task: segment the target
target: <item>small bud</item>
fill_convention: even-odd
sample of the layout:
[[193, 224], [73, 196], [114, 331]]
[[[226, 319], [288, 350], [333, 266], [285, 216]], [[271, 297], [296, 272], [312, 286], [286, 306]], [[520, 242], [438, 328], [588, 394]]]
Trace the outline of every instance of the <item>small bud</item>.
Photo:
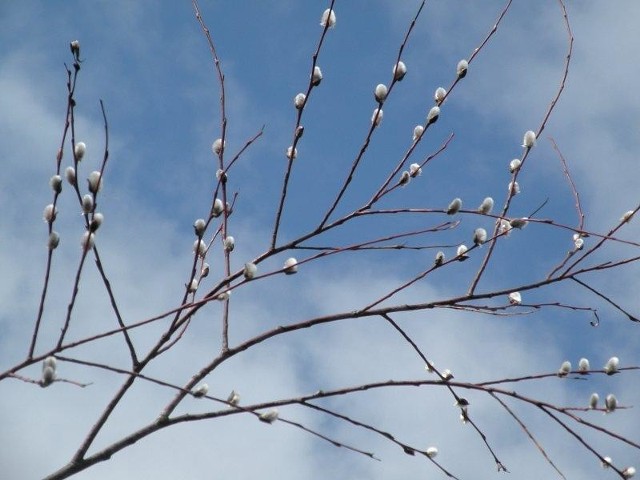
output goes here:
[[204, 258], [206, 251], [206, 243], [201, 239], [199, 239], [194, 242], [193, 248], [193, 252], [197, 254], [199, 257]]
[[230, 405], [231, 406], [237, 406], [239, 403], [240, 399], [240, 395], [234, 390], [232, 390], [227, 399], [227, 401]]
[[271, 423], [275, 422], [278, 418], [278, 411], [277, 409], [273, 409], [260, 415], [259, 416], [259, 420], [263, 422], [271, 424]]
[[474, 232], [473, 240], [475, 245], [481, 245], [485, 243], [487, 238], [487, 233], [485, 229], [483, 228], [477, 228]]
[[611, 457], [605, 456], [607, 457], [604, 457], [603, 461], [601, 464], [602, 468], [604, 468], [606, 469], [610, 467], [612, 463], [612, 461]]
[[564, 361], [561, 365], [561, 366], [557, 373], [558, 376], [563, 377], [567, 375], [571, 372], [572, 367], [570, 362], [568, 361]]
[[220, 216], [224, 209], [223, 201], [218, 198], [216, 198], [213, 205], [212, 212], [212, 217], [216, 217]]
[[293, 160], [297, 158], [297, 148], [295, 148], [292, 146], [287, 147], [286, 156], [289, 160]]
[[43, 369], [42, 373], [42, 377], [40, 382], [40, 386], [44, 388], [44, 387], [48, 387], [51, 383], [53, 383], [56, 377], [55, 369], [50, 366], [45, 366]]
[[521, 161], [518, 159], [512, 159], [509, 165], [509, 170], [512, 174], [513, 173], [519, 169], [521, 164]]
[[422, 135], [424, 131], [424, 127], [421, 125], [417, 125], [414, 127], [413, 136], [413, 140], [414, 142], [418, 140]]
[[290, 257], [285, 261], [284, 266], [284, 273], [288, 275], [289, 275], [297, 273], [297, 261], [294, 257]]
[[393, 75], [395, 80], [398, 81], [402, 81], [405, 76], [407, 72], [407, 68], [403, 61], [399, 61], [393, 68]]
[[462, 202], [460, 198], [454, 198], [456, 199], [452, 200], [447, 209], [446, 213], [449, 215], [455, 215], [460, 209], [462, 205]]
[[82, 209], [85, 214], [89, 213], [93, 210], [94, 204], [93, 196], [90, 194], [85, 194], [82, 198]]
[[200, 218], [201, 219], [197, 219], [194, 223], [194, 230], [197, 237], [202, 237], [205, 231], [206, 225], [206, 223], [204, 219]]
[[201, 273], [200, 275], [201, 279], [206, 277], [209, 275], [210, 271], [210, 266], [209, 264], [205, 262], [202, 266]]
[[53, 175], [50, 179], [49, 183], [54, 192], [59, 193], [62, 191], [62, 179], [60, 175]]
[[378, 84], [375, 89], [374, 94], [375, 99], [380, 103], [384, 102], [387, 96], [388, 91], [387, 87], [383, 84]]
[[409, 173], [412, 178], [414, 178], [421, 175], [422, 174], [422, 170], [419, 164], [418, 163], [414, 163], [412, 164], [411, 164], [409, 169]]
[[51, 223], [56, 220], [55, 219], [57, 215], [58, 211], [57, 210], [54, 206], [53, 204], [49, 204], [44, 208], [43, 213], [43, 218], [46, 223]]
[[510, 304], [513, 305], [520, 305], [522, 302], [522, 298], [520, 293], [516, 291], [517, 292], [513, 292], [509, 293], [508, 298]]
[[452, 370], [446, 369], [442, 372], [442, 377], [444, 381], [448, 381], [454, 378], [454, 376], [451, 371]]
[[606, 413], [610, 413], [614, 411], [617, 407], [617, 399], [613, 394], [609, 394], [605, 399], [605, 403]]
[[630, 221], [634, 214], [634, 212], [633, 210], [629, 210], [621, 217], [620, 221], [623, 222], [627, 223]]
[[223, 169], [218, 169], [216, 172], [216, 178], [223, 184], [227, 183], [228, 177], [226, 173]]
[[227, 291], [221, 293], [216, 296], [216, 300], [221, 301], [225, 301], [229, 299], [231, 294], [231, 291], [227, 290]]
[[482, 202], [478, 208], [478, 212], [486, 215], [490, 213], [494, 205], [494, 200], [490, 197], [486, 197]]
[[609, 359], [604, 367], [605, 373], [608, 375], [613, 375], [617, 373], [618, 373], [619, 362], [619, 358], [614, 356]]
[[622, 472], [623, 477], [626, 478], [630, 478], [634, 476], [636, 472], [636, 469], [632, 466], [625, 468]]
[[621, 222], [628, 223], [631, 221], [631, 217], [633, 217], [634, 210], [628, 210], [630, 211], [626, 212], [625, 213], [620, 220]]
[[433, 373], [434, 371], [434, 364], [428, 361], [427, 360], [427, 364], [425, 366], [425, 370], [429, 373]]
[[297, 128], [296, 126], [295, 134], [295, 138], [297, 139], [301, 138], [304, 132], [304, 126], [300, 125]]
[[80, 44], [78, 40], [73, 40], [75, 41], [70, 42], [70, 49], [72, 54], [76, 60], [79, 60], [80, 50]]
[[204, 383], [202, 383], [196, 388], [192, 391], [193, 396], [196, 398], [201, 398], [208, 394], [209, 388], [208, 384]]
[[245, 279], [250, 280], [254, 278], [257, 272], [257, 266], [253, 263], [249, 262], [245, 264], [243, 272]]
[[233, 236], [226, 236], [223, 243], [224, 245], [224, 249], [229, 252], [233, 251], [235, 247], [235, 240]]
[[578, 365], [578, 369], [580, 373], [585, 373], [589, 371], [590, 369], [590, 365], [589, 360], [585, 358], [581, 358], [579, 361]]
[[213, 142], [212, 147], [212, 152], [216, 155], [220, 155], [220, 154], [226, 146], [226, 142], [223, 143], [222, 139], [218, 138]]
[[438, 87], [435, 92], [434, 95], [434, 99], [437, 105], [440, 105], [445, 98], [447, 93], [447, 92], [444, 88], [440, 87]]
[[599, 395], [596, 393], [592, 393], [589, 400], [589, 408], [594, 409], [596, 409], [599, 401]]
[[427, 125], [433, 124], [434, 123], [438, 120], [440, 113], [440, 108], [437, 106], [433, 106], [428, 113], [427, 118]]
[[197, 291], [198, 287], [198, 280], [194, 279], [193, 279], [187, 287], [187, 292], [190, 293], [194, 293]]
[[435, 447], [429, 447], [428, 449], [427, 447], [426, 453], [429, 458], [433, 458], [437, 456], [438, 452], [438, 449]]
[[465, 255], [468, 250], [468, 249], [465, 244], [461, 244], [457, 249], [457, 256], [459, 261], [463, 261], [467, 259], [469, 255]]
[[516, 195], [520, 193], [520, 188], [518, 182], [510, 182], [508, 186], [508, 192], [512, 195]]
[[101, 174], [99, 171], [94, 171], [89, 174], [88, 181], [88, 188], [90, 192], [95, 194], [100, 191], [102, 187], [102, 183]]
[[371, 121], [374, 126], [379, 126], [382, 121], [383, 117], [383, 110], [380, 108], [375, 108], [372, 115]]
[[75, 159], [79, 162], [82, 160], [86, 152], [86, 144], [83, 142], [77, 142], [74, 149]]
[[104, 218], [103, 214], [98, 212], [93, 214], [93, 216], [92, 220], [90, 224], [90, 229], [93, 233], [94, 232], [102, 225]]
[[336, 18], [335, 11], [332, 9], [326, 9], [323, 13], [321, 19], [320, 25], [323, 27], [334, 28], [336, 23]]
[[82, 235], [81, 240], [81, 246], [85, 252], [86, 251], [90, 250], [94, 247], [95, 239], [95, 234], [89, 231], [87, 231]]
[[302, 109], [305, 103], [306, 99], [306, 95], [303, 93], [299, 93], [295, 96], [294, 100], [294, 104], [295, 108], [299, 110]]
[[53, 231], [49, 234], [47, 245], [48, 249], [52, 250], [58, 247], [60, 240], [59, 234], [57, 232]]
[[536, 142], [536, 133], [530, 130], [524, 134], [523, 143], [522, 147], [529, 148], [535, 146]]
[[76, 176], [75, 169], [70, 166], [65, 169], [65, 178], [67, 179], [68, 183], [72, 185], [72, 186], [76, 184]]
[[582, 250], [584, 246], [584, 239], [578, 234], [574, 234], [574, 238], [573, 236], [574, 242], [574, 246], [575, 250]]
[[464, 59], [458, 62], [456, 69], [456, 71], [458, 78], [463, 78], [466, 76], [468, 68], [468, 61]]
[[521, 218], [516, 218], [512, 219], [509, 223], [512, 228], [521, 229], [527, 226], [528, 224], [528, 217], [523, 217]]
[[313, 86], [318, 86], [321, 82], [323, 78], [323, 75], [321, 70], [319, 66], [314, 66], [311, 82]]
[[438, 251], [435, 257], [435, 262], [434, 260], [435, 266], [439, 266], [443, 264], [445, 260], [445, 255], [442, 251]]
[[408, 184], [411, 178], [409, 171], [403, 171], [400, 178], [399, 183], [400, 186], [404, 186]]
[[462, 423], [466, 425], [467, 422], [469, 421], [467, 408], [461, 408], [460, 419]]

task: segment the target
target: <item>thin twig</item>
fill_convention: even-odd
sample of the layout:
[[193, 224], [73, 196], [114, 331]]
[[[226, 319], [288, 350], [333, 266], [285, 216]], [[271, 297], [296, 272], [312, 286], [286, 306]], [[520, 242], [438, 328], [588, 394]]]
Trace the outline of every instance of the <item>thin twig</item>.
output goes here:
[[[562, 0], [558, 0], [562, 11], [564, 23], [568, 38], [568, 45], [562, 77], [559, 87], [544, 116], [536, 134], [536, 138], [539, 138], [545, 127], [564, 89], [570, 66], [574, 40], [566, 9]], [[489, 247], [475, 276], [472, 281], [468, 290], [468, 294], [473, 294], [483, 274], [487, 267], [498, 241], [496, 235], [500, 226], [498, 221], [494, 228], [493, 240], [489, 243]], [[524, 147], [524, 151], [521, 160], [521, 166], [513, 172], [511, 183], [512, 187], [509, 191], [500, 216], [505, 218], [515, 194], [515, 185], [518, 175], [522, 169], [531, 150], [531, 147]]]

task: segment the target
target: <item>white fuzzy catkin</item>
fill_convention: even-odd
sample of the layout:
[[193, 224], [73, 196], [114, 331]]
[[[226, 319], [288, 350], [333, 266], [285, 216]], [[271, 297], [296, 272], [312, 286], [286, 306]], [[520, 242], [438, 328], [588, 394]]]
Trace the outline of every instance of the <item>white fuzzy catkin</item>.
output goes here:
[[334, 10], [332, 9], [326, 9], [323, 13], [321, 17], [321, 20], [320, 25], [323, 27], [334, 28], [336, 24], [336, 15]]
[[414, 142], [418, 140], [422, 135], [424, 131], [424, 127], [421, 125], [417, 125], [414, 127], [413, 136], [413, 140]]
[[378, 84], [375, 89], [374, 92], [374, 96], [376, 100], [380, 103], [384, 102], [387, 96], [388, 90], [385, 84]]
[[473, 240], [475, 245], [481, 245], [485, 243], [487, 239], [487, 233], [485, 229], [483, 228], [477, 228], [474, 232]]
[[88, 188], [91, 193], [95, 194], [100, 191], [102, 187], [102, 183], [101, 174], [99, 171], [92, 171], [89, 175], [87, 180], [88, 182]]
[[455, 215], [460, 209], [462, 205], [462, 202], [460, 198], [456, 198], [452, 200], [448, 206], [446, 213], [449, 215]]
[[536, 142], [536, 133], [530, 130], [526, 132], [525, 133], [523, 139], [523, 147], [528, 148], [535, 146]]
[[284, 273], [288, 275], [294, 274], [297, 273], [298, 266], [297, 265], [297, 261], [294, 257], [290, 257], [285, 261], [284, 266]]
[[224, 209], [224, 206], [222, 200], [218, 198], [216, 198], [213, 205], [212, 212], [213, 217], [217, 217], [220, 216]]
[[323, 75], [321, 70], [319, 66], [314, 66], [311, 82], [313, 86], [318, 86], [321, 82], [323, 78]]
[[427, 118], [427, 125], [428, 125], [435, 123], [438, 119], [440, 114], [440, 108], [437, 106], [433, 106], [428, 113]]
[[303, 93], [298, 93], [294, 98], [294, 105], [296, 109], [301, 109], [305, 105], [306, 99], [306, 95]]
[[522, 301], [522, 298], [520, 293], [516, 291], [517, 292], [513, 292], [509, 293], [508, 298], [510, 304], [515, 305], [520, 305]]
[[378, 126], [381, 124], [383, 117], [384, 114], [382, 109], [378, 107], [378, 108], [374, 109], [371, 119], [372, 124], [376, 126]]
[[83, 158], [86, 152], [86, 144], [83, 142], [77, 142], [75, 146], [74, 151], [75, 157], [78, 162], [80, 162]]
[[75, 185], [76, 181], [76, 173], [74, 168], [70, 166], [65, 169], [65, 177], [70, 185]]
[[49, 204], [44, 208], [43, 213], [43, 220], [47, 223], [52, 223], [55, 219], [58, 212], [57, 211], [53, 204]]
[[81, 240], [81, 246], [85, 252], [86, 251], [90, 250], [93, 248], [95, 241], [95, 234], [89, 231], [87, 231], [82, 235]]
[[253, 263], [249, 262], [245, 264], [243, 272], [244, 277], [248, 280], [253, 279], [257, 273], [257, 266]]
[[61, 193], [62, 189], [62, 179], [60, 175], [53, 175], [50, 179], [49, 183], [53, 191], [57, 193]]
[[478, 208], [479, 213], [486, 214], [484, 215], [488, 214], [492, 211], [494, 204], [494, 200], [490, 197], [486, 197], [482, 202]]
[[60, 241], [60, 237], [59, 235], [56, 231], [52, 231], [49, 235], [47, 245], [48, 249], [52, 250], [58, 247]]
[[608, 375], [612, 375], [616, 373], [618, 373], [619, 362], [619, 358], [614, 356], [610, 358], [607, 362], [604, 367], [605, 373]]
[[223, 143], [222, 139], [218, 138], [213, 142], [212, 147], [212, 151], [215, 155], [219, 155], [222, 151], [226, 143], [225, 141], [223, 145]]
[[392, 71], [393, 73], [394, 79], [397, 81], [402, 81], [402, 80], [405, 76], [407, 72], [407, 68], [404, 62], [400, 61], [395, 65], [394, 66]]
[[464, 59], [458, 62], [456, 69], [457, 76], [460, 78], [464, 78], [466, 76], [468, 69], [468, 61]]

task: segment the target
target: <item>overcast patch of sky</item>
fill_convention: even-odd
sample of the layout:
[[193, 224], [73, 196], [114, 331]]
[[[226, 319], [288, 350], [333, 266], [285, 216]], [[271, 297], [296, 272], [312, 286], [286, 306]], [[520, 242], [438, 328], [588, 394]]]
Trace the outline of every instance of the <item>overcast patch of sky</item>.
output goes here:
[[[112, 158], [102, 201], [107, 221], [98, 241], [130, 322], [170, 307], [177, 298], [189, 269], [192, 219], [205, 213], [212, 175], [201, 175], [211, 164], [210, 143], [219, 133], [218, 92], [208, 52], [188, 5], [157, 8], [152, 2], [40, 7], [26, 15], [20, 6], [4, 7], [2, 38], [24, 38], [18, 45], [4, 39], [2, 54], [3, 111], [1, 152], [12, 171], [2, 181], [2, 271], [19, 272], [2, 283], [4, 354], [17, 359], [31, 328], [28, 322], [15, 326], [15, 319], [33, 317], [44, 257], [44, 228], [39, 216], [50, 195], [46, 187], [62, 126], [65, 99], [63, 61], [69, 61], [68, 40], [80, 38], [85, 59], [79, 84], [79, 132], [90, 146], [87, 171], [98, 165], [102, 140], [97, 98], [105, 98], [112, 134]], [[442, 110], [443, 116], [421, 152], [429, 153], [454, 129], [458, 140], [432, 169], [393, 198], [390, 205], [419, 200], [442, 208], [460, 189], [475, 207], [488, 190], [499, 203], [506, 194], [507, 162], [518, 154], [523, 130], [537, 126], [561, 75], [565, 38], [555, 1], [535, 7], [516, 3], [506, 22]], [[265, 246], [281, 173], [294, 119], [293, 96], [304, 87], [315, 42], [320, 10], [293, 3], [284, 8], [258, 7], [251, 12], [220, 3], [202, 7], [218, 45], [227, 76], [230, 126], [229, 149], [235, 150], [264, 123], [266, 135], [233, 172], [242, 188], [238, 212], [259, 213], [263, 217], [236, 221], [238, 266], [259, 251], [244, 238]], [[392, 3], [386, 15], [359, 2], [340, 6], [338, 27], [330, 33], [320, 62], [326, 77], [311, 99], [291, 194], [304, 200], [286, 208], [283, 238], [312, 225], [337, 188], [369, 125], [375, 83], [388, 83], [397, 48], [416, 2]], [[331, 433], [383, 452], [384, 464], [355, 457], [278, 424], [270, 428], [251, 419], [224, 421], [225, 435], [217, 436], [218, 423], [179, 427], [149, 439], [77, 478], [111, 478], [118, 475], [177, 475], [216, 452], [227, 451], [210, 468], [223, 472], [283, 477], [282, 469], [264, 470], [282, 463], [292, 478], [325, 478], [325, 471], [310, 471], [322, 457], [338, 464], [334, 473], [360, 472], [363, 478], [398, 478], [409, 473], [422, 474], [430, 468], [343, 424], [333, 423]], [[616, 174], [630, 169], [633, 149], [621, 146], [608, 109], [617, 105], [633, 117], [634, 102], [623, 94], [634, 77], [619, 71], [608, 103], [598, 93], [603, 80], [593, 75], [606, 60], [609, 70], [625, 63], [605, 45], [630, 46], [631, 16], [600, 6], [575, 6], [570, 12], [577, 43], [568, 89], [546, 133], [555, 136], [588, 190], [585, 202], [595, 205], [598, 218], [614, 209], [613, 221], [634, 205], [620, 206], [635, 195], [633, 176]], [[373, 380], [404, 369], [411, 352], [370, 357], [359, 336], [364, 328], [369, 342], [389, 351], [389, 330], [379, 321], [358, 321], [343, 328], [324, 327], [284, 342], [279, 338], [223, 369], [210, 382], [219, 398], [236, 386], [248, 401], [260, 401], [279, 391], [294, 395], [321, 388], [314, 374], [328, 382], [369, 371]], [[469, 320], [460, 314], [406, 320], [438, 364], [474, 379], [491, 377], [500, 357], [509, 357], [508, 368], [525, 373], [555, 369], [578, 336], [599, 367], [616, 344], [602, 339], [621, 318], [606, 320], [597, 336], [583, 323], [557, 315], [567, 328], [549, 333], [549, 323], [519, 319], [513, 324], [489, 318]], [[455, 63], [478, 44], [503, 4], [496, 1], [493, 9], [430, 2], [406, 55], [409, 74], [385, 107], [385, 120], [348, 203], [354, 206], [371, 192], [363, 186], [394, 164], [409, 144], [413, 125], [424, 120], [435, 86], [451, 82]], [[17, 382], [3, 383], [4, 412], [30, 411], [30, 416], [3, 416], [21, 452], [38, 451], [38, 462], [26, 462], [7, 450], [2, 462], [16, 477], [41, 475], [62, 464], [119, 380], [64, 364], [65, 375], [95, 382], [88, 390], [48, 389], [46, 397]], [[306, 277], [278, 279], [255, 295], [235, 291], [237, 316], [248, 323], [231, 327], [238, 339], [256, 332], [255, 321], [273, 325], [330, 311], [357, 308], [388, 286], [400, 284], [408, 259], [392, 266], [378, 255], [364, 255], [344, 263], [341, 277], [309, 264]], [[431, 426], [442, 453], [481, 443], [462, 428], [449, 398], [439, 394], [432, 407], [448, 413], [432, 423], [426, 407], [424, 424], [413, 424], [427, 390], [420, 397], [399, 399], [394, 394], [378, 393], [353, 414], [387, 424], [396, 413], [407, 437], [418, 438]], [[215, 335], [213, 308], [198, 317], [193, 328], [204, 335], [190, 339], [154, 371], [180, 383], [210, 356], [205, 335]], [[132, 399], [154, 399], [156, 409], [129, 402], [106, 439], [151, 419], [168, 394], [143, 384]], [[513, 443], [516, 434], [497, 439], [509, 467], [536, 465], [528, 472], [518, 471], [519, 478], [537, 478], [549, 468], [529, 443]], [[61, 205], [63, 237], [59, 275], [71, 279], [82, 231], [70, 202]], [[88, 295], [79, 299], [78, 317], [90, 319], [72, 334], [97, 329], [108, 306], [103, 295], [96, 304]], [[545, 164], [522, 188], [533, 190], [550, 170], [560, 177], [555, 157], [543, 141], [530, 161]], [[449, 283], [421, 285], [399, 298], [404, 301], [454, 293], [461, 275], [453, 274]], [[47, 334], [53, 336], [69, 290], [67, 281], [54, 285]], [[492, 469], [488, 455], [480, 447], [468, 453], [469, 475], [477, 475], [476, 465]], [[53, 445], [49, 442], [70, 409], [82, 417], [76, 426], [64, 423], [65, 436]], [[593, 36], [603, 17], [617, 28], [606, 38]], [[380, 413], [382, 400], [408, 402], [401, 411]], [[610, 177], [593, 165], [616, 152]], [[116, 342], [104, 342], [86, 356], [104, 358]], [[572, 207], [564, 185], [558, 181], [549, 191]], [[428, 177], [452, 172], [459, 183], [435, 182]], [[497, 356], [474, 365], [491, 341]], [[586, 463], [578, 478], [598, 478], [599, 472]], [[423, 368], [414, 357], [407, 378], [420, 377]], [[582, 135], [576, 142], [575, 121], [588, 117]], [[638, 390], [620, 383], [626, 398], [638, 398]], [[308, 413], [295, 412], [311, 424], [327, 422]], [[178, 462], [165, 453], [187, 444]], [[284, 287], [290, 290], [288, 301], [273, 301]], [[520, 209], [524, 212], [542, 197], [532, 195]], [[509, 428], [509, 419], [498, 417], [496, 431]], [[572, 385], [561, 385], [560, 398], [573, 394]], [[562, 444], [544, 426], [545, 441]], [[193, 468], [191, 478], [203, 478], [210, 472]], [[97, 285], [95, 275], [88, 275], [87, 293]], [[314, 206], [309, 200], [320, 193], [328, 197]], [[362, 277], [377, 279], [362, 288]], [[36, 439], [29, 433], [37, 428], [44, 433]], [[35, 194], [20, 195], [27, 184]], [[492, 418], [489, 408], [477, 418]], [[458, 241], [470, 232], [453, 233]], [[629, 346], [638, 335], [630, 331]], [[327, 349], [335, 350], [326, 364]]]

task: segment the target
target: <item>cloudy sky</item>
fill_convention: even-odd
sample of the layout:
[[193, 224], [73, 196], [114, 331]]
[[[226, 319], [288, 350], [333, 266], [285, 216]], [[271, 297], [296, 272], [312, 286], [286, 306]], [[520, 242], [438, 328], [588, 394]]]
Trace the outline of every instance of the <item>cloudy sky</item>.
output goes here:
[[[210, 54], [189, 2], [115, 1], [84, 2], [3, 2], [0, 8], [0, 152], [5, 170], [0, 187], [0, 371], [25, 359], [38, 306], [46, 260], [47, 228], [41, 213], [54, 196], [48, 184], [63, 131], [67, 98], [65, 64], [72, 65], [69, 41], [80, 40], [82, 64], [76, 91], [76, 139], [87, 144], [87, 154], [77, 171], [81, 181], [102, 162], [104, 135], [99, 99], [104, 102], [110, 128], [110, 156], [97, 206], [106, 218], [95, 240], [126, 323], [136, 322], [178, 306], [193, 262], [193, 221], [209, 212], [217, 167], [210, 146], [220, 135], [219, 87]], [[549, 139], [553, 138], [565, 156], [579, 193], [587, 231], [606, 232], [638, 204], [640, 97], [636, 94], [639, 3], [567, 2], [575, 43], [565, 91], [519, 176], [521, 192], [513, 201], [511, 216], [527, 216], [548, 199], [537, 216], [574, 227], [579, 223], [574, 198]], [[523, 132], [537, 130], [562, 80], [568, 38], [557, 1], [515, 1], [497, 32], [444, 103], [439, 121], [428, 130], [409, 163], [422, 160], [455, 134], [448, 148], [425, 168], [423, 174], [385, 198], [378, 208], [444, 209], [455, 196], [471, 211], [488, 195], [500, 205], [506, 200], [510, 160], [521, 156]], [[212, 33], [226, 78], [227, 160], [264, 127], [264, 133], [229, 171], [229, 190], [238, 195], [229, 228], [237, 243], [232, 255], [232, 271], [268, 249], [296, 116], [292, 98], [307, 87], [312, 55], [322, 31], [318, 21], [328, 2], [280, 0], [276, 2], [228, 2], [201, 0], [202, 14]], [[309, 410], [283, 406], [281, 416], [377, 455], [381, 463], [334, 446], [281, 422], [268, 426], [248, 414], [173, 427], [151, 436], [76, 477], [83, 479], [136, 478], [394, 479], [443, 475], [428, 460], [409, 456], [379, 436]], [[336, 1], [337, 26], [328, 32], [319, 60], [324, 79], [308, 99], [279, 239], [288, 242], [314, 229], [336, 195], [369, 130], [375, 85], [389, 82], [400, 43], [420, 3], [414, 0]], [[569, 283], [523, 293], [523, 303], [560, 303], [597, 308], [602, 322], [595, 329], [587, 312], [548, 308], [520, 316], [480, 315], [450, 310], [431, 310], [394, 316], [437, 367], [451, 369], [460, 382], [477, 382], [556, 371], [562, 362], [587, 357], [597, 369], [615, 354], [623, 366], [640, 365], [638, 327], [605, 302]], [[223, 399], [235, 388], [246, 405], [370, 382], [430, 378], [410, 346], [384, 320], [374, 317], [322, 326], [269, 340], [231, 359], [206, 378], [212, 396]], [[492, 229], [494, 220], [467, 212], [455, 230], [408, 239], [405, 244], [433, 249], [347, 252], [301, 266], [298, 275], [269, 277], [232, 292], [230, 346], [267, 330], [322, 315], [362, 308], [429, 267], [438, 249], [451, 258], [460, 242], [471, 246], [474, 228]], [[402, 56], [409, 71], [386, 100], [383, 118], [334, 220], [366, 202], [411, 145], [414, 125], [424, 123], [436, 87], [452, 85], [458, 60], [469, 57], [493, 25], [504, 2], [428, 1]], [[0, 465], [7, 478], [41, 478], [66, 464], [124, 377], [59, 361], [59, 377], [93, 385], [83, 389], [59, 382], [46, 389], [12, 379], [0, 381]], [[495, 463], [475, 431], [460, 422], [451, 397], [441, 386], [366, 392], [321, 403], [377, 427], [418, 448], [439, 447], [439, 462], [460, 478], [495, 478]], [[572, 231], [532, 223], [501, 242], [477, 291], [508, 290], [544, 278], [572, 247]], [[75, 197], [65, 183], [54, 228], [60, 233], [37, 353], [54, 347], [69, 302], [85, 224]], [[514, 421], [493, 399], [470, 392], [471, 414], [515, 479], [540, 479], [557, 475]], [[181, 342], [146, 371], [151, 376], [180, 386], [220, 352], [220, 303], [200, 310]], [[639, 405], [640, 393], [633, 371], [612, 377], [591, 376], [586, 380], [553, 378], [506, 388], [564, 406], [585, 406], [591, 392], [615, 393], [623, 405]], [[567, 478], [616, 478], [600, 468], [598, 459], [540, 411], [510, 402]], [[361, 218], [310, 242], [308, 246], [344, 246], [400, 232], [425, 229], [452, 219], [441, 213]], [[174, 393], [142, 381], [123, 400], [89, 454], [154, 420]], [[465, 262], [449, 265], [387, 301], [387, 305], [425, 302], [464, 295], [489, 246], [482, 247]], [[91, 257], [85, 268], [68, 338], [79, 339], [117, 326], [108, 299]], [[632, 312], [640, 311], [636, 293], [637, 267], [580, 277]], [[69, 357], [130, 368], [120, 337], [65, 352]], [[584, 429], [576, 429], [599, 453], [611, 456], [617, 468], [638, 463], [638, 451]], [[589, 411], [584, 417], [638, 441], [638, 407], [608, 415]], [[132, 335], [141, 353], [152, 345], [166, 323], [159, 322]], [[636, 256], [634, 247], [611, 244], [597, 253], [598, 262]], [[304, 259], [313, 251], [277, 254], [260, 265], [260, 273], [277, 270], [289, 255]], [[186, 398], [177, 413], [219, 410], [218, 403]], [[210, 287], [224, 274], [219, 243], [210, 253]], [[618, 236], [633, 241], [640, 231], [633, 220]], [[40, 364], [19, 372], [39, 379]], [[61, 167], [73, 162], [68, 142]], [[505, 305], [503, 297], [482, 304]]]

